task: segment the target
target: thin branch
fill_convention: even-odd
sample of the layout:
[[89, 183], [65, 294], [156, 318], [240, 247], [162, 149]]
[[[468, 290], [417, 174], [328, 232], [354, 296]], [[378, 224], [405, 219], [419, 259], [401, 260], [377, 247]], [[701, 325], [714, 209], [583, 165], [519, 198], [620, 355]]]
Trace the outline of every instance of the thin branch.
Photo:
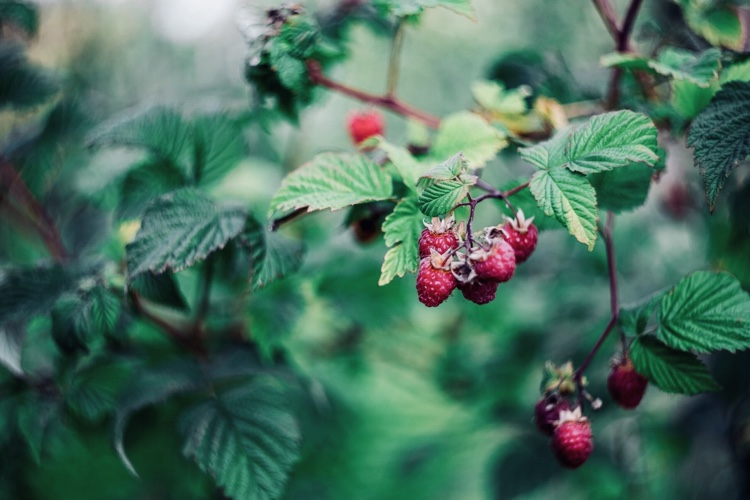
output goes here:
[[613, 39], [617, 39], [620, 33], [618, 28], [614, 9], [609, 0], [593, 0], [593, 2], [606, 27]]
[[617, 50], [621, 52], [630, 50], [629, 39], [635, 24], [636, 19], [643, 1], [644, 0], [632, 0], [626, 12], [624, 20], [617, 39]]
[[310, 59], [307, 63], [308, 76], [313, 83], [330, 89], [363, 102], [389, 110], [401, 115], [415, 119], [434, 129], [439, 128], [440, 122], [439, 118], [409, 105], [394, 96], [387, 95], [383, 96], [376, 95], [357, 89], [350, 87], [330, 79], [323, 74], [322, 68], [319, 62]]
[[403, 42], [404, 30], [405, 26], [400, 17], [396, 25], [389, 58], [388, 75], [387, 81], [386, 96], [395, 97], [396, 86], [397, 87], [401, 49]]

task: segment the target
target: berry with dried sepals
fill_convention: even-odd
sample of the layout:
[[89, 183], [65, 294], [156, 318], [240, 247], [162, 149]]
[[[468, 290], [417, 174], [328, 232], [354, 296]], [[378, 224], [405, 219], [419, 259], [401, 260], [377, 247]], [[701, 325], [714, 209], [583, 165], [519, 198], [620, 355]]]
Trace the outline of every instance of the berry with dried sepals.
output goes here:
[[526, 219], [521, 209], [519, 209], [515, 218], [510, 218], [506, 216], [507, 222], [501, 227], [506, 240], [514, 250], [517, 264], [525, 262], [533, 252], [537, 244], [538, 238], [538, 229], [533, 223], [534, 216]]
[[541, 432], [549, 436], [553, 435], [555, 427], [554, 422], [559, 421], [561, 411], [566, 410], [570, 410], [570, 405], [568, 401], [556, 393], [548, 393], [537, 402], [534, 414], [536, 426]]
[[357, 145], [369, 138], [378, 135], [384, 134], [384, 120], [382, 114], [373, 108], [372, 110], [352, 112], [348, 117], [347, 122], [347, 128], [353, 143]]
[[425, 228], [422, 232], [419, 239], [419, 252], [420, 258], [428, 257], [433, 249], [439, 253], [444, 254], [449, 251], [459, 247], [460, 241], [456, 231], [454, 215], [451, 215], [442, 220], [437, 217], [432, 218], [431, 222], [424, 222]]
[[612, 369], [608, 377], [607, 386], [612, 399], [620, 406], [625, 409], [633, 409], [637, 407], [641, 401], [645, 393], [648, 383], [648, 379], [636, 371], [631, 360], [627, 357], [624, 359], [617, 359], [613, 360]]
[[416, 280], [416, 286], [420, 302], [429, 307], [436, 307], [447, 299], [458, 284], [450, 269], [450, 265], [445, 254], [441, 254], [433, 250], [430, 257], [426, 257], [421, 260]]
[[502, 240], [495, 240], [488, 251], [481, 248], [471, 253], [470, 258], [473, 262], [477, 274], [481, 279], [494, 281], [500, 283], [505, 282], [511, 279], [516, 267], [516, 262], [514, 250], [509, 244]]
[[565, 410], [561, 411], [559, 420], [555, 424], [555, 428], [551, 443], [552, 450], [561, 465], [573, 469], [582, 465], [589, 457], [593, 449], [593, 443], [591, 427], [587, 418], [582, 415], [581, 408], [577, 407], [573, 411]]

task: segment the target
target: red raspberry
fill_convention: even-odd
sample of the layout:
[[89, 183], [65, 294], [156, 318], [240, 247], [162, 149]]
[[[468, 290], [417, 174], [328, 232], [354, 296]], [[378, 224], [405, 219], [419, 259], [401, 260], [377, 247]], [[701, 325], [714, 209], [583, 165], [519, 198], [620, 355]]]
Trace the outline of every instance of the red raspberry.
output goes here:
[[480, 305], [486, 304], [494, 300], [496, 296], [496, 292], [499, 285], [497, 281], [486, 280], [479, 278], [478, 278], [466, 283], [459, 283], [458, 287], [466, 299]]
[[607, 383], [609, 392], [615, 402], [624, 409], [633, 409], [637, 407], [642, 399], [646, 390], [648, 383], [648, 379], [635, 371], [635, 369], [630, 358], [624, 361], [616, 362], [612, 368]]
[[537, 244], [538, 238], [538, 229], [533, 223], [534, 216], [528, 219], [524, 217], [523, 211], [519, 209], [515, 219], [506, 217], [507, 221], [503, 226], [502, 229], [505, 234], [505, 239], [513, 248], [515, 252], [516, 262], [518, 264], [525, 262], [533, 252]]
[[433, 250], [432, 256], [421, 259], [416, 281], [416, 286], [420, 302], [429, 307], [435, 307], [442, 303], [449, 297], [456, 286], [457, 282], [451, 271], [443, 266], [444, 258]]
[[384, 120], [382, 114], [378, 111], [373, 109], [368, 111], [356, 111], [351, 113], [347, 120], [347, 128], [350, 136], [354, 144], [358, 145], [365, 140], [376, 135], [382, 135], [384, 132]]
[[505, 282], [511, 279], [516, 267], [516, 261], [513, 248], [506, 242], [501, 240], [496, 240], [492, 245], [490, 250], [486, 251], [482, 249], [472, 252], [470, 257], [474, 263], [474, 267], [478, 276], [486, 280], [491, 280], [500, 283]]
[[535, 421], [536, 425], [541, 432], [552, 437], [555, 428], [554, 423], [559, 420], [561, 411], [566, 410], [570, 410], [570, 406], [567, 400], [560, 397], [558, 394], [553, 393], [547, 395], [538, 401], [535, 407]]
[[580, 407], [572, 411], [562, 411], [551, 441], [551, 445], [553, 452], [561, 464], [568, 468], [574, 469], [582, 465], [589, 457], [593, 449], [592, 431], [587, 418], [582, 416]]
[[442, 255], [448, 251], [457, 248], [460, 243], [454, 227], [454, 217], [451, 215], [442, 220], [435, 216], [430, 223], [425, 223], [425, 229], [423, 230], [419, 239], [419, 252], [420, 258], [430, 256], [432, 248]]

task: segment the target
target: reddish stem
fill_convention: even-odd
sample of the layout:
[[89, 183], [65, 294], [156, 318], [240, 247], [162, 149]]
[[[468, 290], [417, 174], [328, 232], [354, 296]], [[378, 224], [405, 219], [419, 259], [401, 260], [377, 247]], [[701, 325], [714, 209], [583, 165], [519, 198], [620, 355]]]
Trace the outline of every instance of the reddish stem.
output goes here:
[[314, 60], [308, 60], [307, 65], [308, 75], [312, 83], [319, 85], [356, 99], [362, 102], [387, 109], [394, 112], [414, 119], [420, 121], [429, 127], [435, 129], [439, 128], [440, 124], [440, 119], [433, 115], [427, 113], [405, 103], [393, 95], [380, 96], [350, 87], [330, 79], [324, 75], [322, 68], [319, 62]]

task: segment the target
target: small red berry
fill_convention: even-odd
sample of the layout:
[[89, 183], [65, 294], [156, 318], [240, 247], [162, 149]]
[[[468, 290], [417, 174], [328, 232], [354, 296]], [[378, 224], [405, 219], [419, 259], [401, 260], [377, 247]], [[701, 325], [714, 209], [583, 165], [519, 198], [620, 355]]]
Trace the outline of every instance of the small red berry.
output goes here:
[[560, 419], [556, 425], [551, 443], [552, 450], [558, 460], [563, 466], [573, 469], [582, 465], [589, 457], [593, 449], [593, 443], [591, 427], [587, 418], [582, 416], [580, 407], [572, 411], [563, 410], [560, 414]]
[[607, 384], [609, 392], [615, 402], [624, 409], [633, 409], [637, 407], [642, 399], [646, 390], [648, 383], [648, 379], [636, 371], [631, 360], [627, 359], [624, 361], [618, 362], [613, 366], [608, 378]]
[[482, 249], [477, 250], [471, 253], [470, 257], [474, 263], [474, 267], [478, 276], [486, 280], [491, 280], [500, 283], [505, 282], [511, 279], [516, 267], [516, 260], [514, 250], [508, 243], [502, 240], [497, 240], [492, 245], [490, 249], [486, 251]]
[[424, 223], [425, 227], [420, 236], [419, 241], [419, 254], [420, 258], [430, 256], [433, 249], [439, 253], [444, 254], [448, 251], [457, 248], [460, 243], [454, 227], [454, 217], [451, 215], [442, 220], [435, 216], [430, 223]]
[[554, 423], [559, 420], [561, 411], [566, 410], [570, 410], [570, 405], [567, 400], [554, 393], [547, 395], [539, 400], [535, 406], [535, 422], [538, 429], [543, 433], [552, 437], [555, 428]]
[[433, 250], [432, 256], [421, 259], [416, 281], [416, 286], [420, 302], [429, 307], [436, 307], [447, 299], [451, 294], [457, 284], [456, 279], [446, 265], [444, 267], [444, 257]]
[[514, 250], [517, 264], [525, 262], [533, 252], [537, 244], [538, 238], [538, 229], [533, 223], [534, 216], [526, 220], [522, 210], [519, 209], [515, 218], [513, 219], [506, 217], [507, 221], [502, 228], [505, 235], [505, 239]]
[[384, 120], [382, 115], [378, 110], [374, 110], [352, 112], [347, 119], [347, 125], [348, 131], [353, 143], [357, 145], [369, 138], [376, 135], [382, 135], [384, 132]]
[[463, 283], [459, 283], [458, 287], [466, 299], [480, 305], [487, 304], [495, 299], [499, 283], [495, 281], [477, 278], [469, 282]]

